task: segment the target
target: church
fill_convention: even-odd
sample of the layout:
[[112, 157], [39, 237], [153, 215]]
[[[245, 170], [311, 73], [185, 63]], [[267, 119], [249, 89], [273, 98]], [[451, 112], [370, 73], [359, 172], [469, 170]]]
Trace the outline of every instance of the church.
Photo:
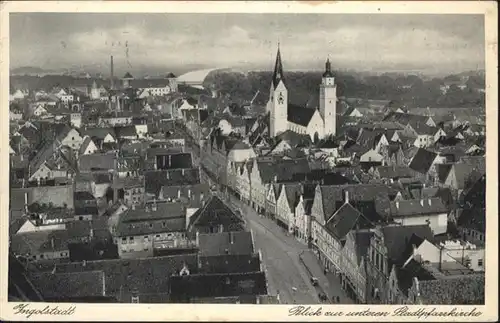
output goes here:
[[309, 135], [313, 141], [315, 141], [336, 134], [336, 118], [337, 90], [329, 59], [326, 61], [325, 68], [319, 90], [319, 106], [313, 109], [293, 104], [288, 102], [288, 91], [285, 80], [283, 70], [283, 66], [279, 46], [278, 48], [275, 65], [270, 88], [269, 100], [266, 106], [266, 110], [269, 115], [269, 135], [273, 138], [288, 130], [296, 133]]

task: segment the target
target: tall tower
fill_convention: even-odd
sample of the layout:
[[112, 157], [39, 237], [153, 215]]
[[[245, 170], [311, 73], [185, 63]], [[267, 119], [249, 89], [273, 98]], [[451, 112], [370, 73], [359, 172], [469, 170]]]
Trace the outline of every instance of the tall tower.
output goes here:
[[325, 136], [332, 135], [336, 135], [336, 105], [337, 99], [336, 86], [333, 74], [331, 70], [331, 64], [328, 58], [325, 65], [325, 71], [322, 76], [322, 82], [320, 86], [319, 92], [319, 103], [320, 113], [323, 118], [324, 122], [324, 132]]
[[111, 56], [110, 59], [110, 74], [111, 72], [110, 79], [110, 87], [113, 91], [114, 87], [114, 65], [113, 56]]
[[284, 81], [283, 68], [279, 45], [278, 48], [275, 65], [270, 88], [270, 95], [267, 108], [270, 114], [270, 127], [269, 131], [272, 138], [287, 130], [288, 93]]

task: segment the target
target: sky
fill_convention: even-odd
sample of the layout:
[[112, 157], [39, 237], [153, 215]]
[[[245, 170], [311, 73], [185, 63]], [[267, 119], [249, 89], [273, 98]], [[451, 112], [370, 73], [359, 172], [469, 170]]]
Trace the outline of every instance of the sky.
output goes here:
[[109, 56], [113, 54], [117, 73], [129, 70], [154, 69], [165, 71], [200, 68], [234, 68], [248, 70], [269, 70], [273, 67], [278, 41], [280, 45], [285, 70], [314, 70], [322, 68], [327, 57], [331, 60], [334, 68], [340, 69], [402, 71], [418, 71], [430, 73], [460, 72], [469, 70], [484, 69], [485, 60], [484, 31], [484, 19], [482, 15], [335, 14], [224, 14], [134, 13], [10, 13], [10, 68], [32, 66], [47, 69], [74, 68], [81, 65], [88, 71], [99, 71], [109, 75]]

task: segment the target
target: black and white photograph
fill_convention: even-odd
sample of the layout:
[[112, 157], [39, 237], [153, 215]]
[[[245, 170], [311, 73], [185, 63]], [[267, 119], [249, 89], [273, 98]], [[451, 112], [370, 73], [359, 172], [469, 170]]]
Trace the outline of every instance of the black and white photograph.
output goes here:
[[2, 136], [8, 136], [3, 180], [9, 183], [2, 192], [2, 242], [8, 303], [11, 311], [35, 319], [38, 314], [72, 314], [80, 304], [221, 304], [289, 305], [282, 315], [312, 315], [313, 310], [347, 311], [345, 305], [373, 306], [382, 305], [413, 306], [485, 306], [487, 293], [486, 274], [497, 274], [496, 236], [486, 237], [486, 223], [494, 227], [498, 220], [486, 216], [488, 207], [497, 209], [497, 199], [487, 202], [486, 167], [498, 167], [486, 141], [488, 109], [499, 109], [486, 98], [497, 89], [487, 85], [487, 26], [484, 13], [411, 13], [275, 12], [119, 12], [113, 12], [8, 12], [7, 66], [3, 66], [3, 81], [2, 112], [6, 110]]

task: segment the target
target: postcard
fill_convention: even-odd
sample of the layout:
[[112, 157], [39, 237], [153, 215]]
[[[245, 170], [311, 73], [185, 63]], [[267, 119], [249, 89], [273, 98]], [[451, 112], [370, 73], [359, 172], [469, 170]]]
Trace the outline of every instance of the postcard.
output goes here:
[[497, 166], [498, 62], [497, 3], [484, 1], [341, 1], [150, 1], [4, 1], [1, 5], [1, 151], [3, 159], [1, 193], [1, 319], [19, 321], [391, 321], [494, 321], [498, 320], [498, 203]]

